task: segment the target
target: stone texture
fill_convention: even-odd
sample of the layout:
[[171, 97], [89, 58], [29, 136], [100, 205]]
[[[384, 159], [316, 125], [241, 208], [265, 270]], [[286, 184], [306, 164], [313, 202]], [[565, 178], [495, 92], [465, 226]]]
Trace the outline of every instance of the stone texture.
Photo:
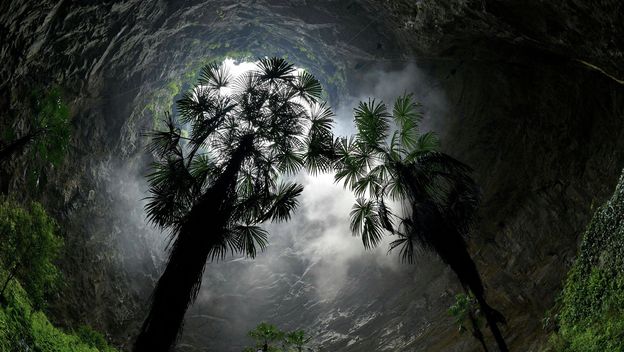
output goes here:
[[[64, 88], [72, 109], [74, 131], [69, 155], [59, 168], [48, 170], [48, 183], [38, 189], [29, 189], [23, 180], [24, 166], [19, 159], [0, 172], [0, 185], [21, 197], [40, 198], [63, 225], [68, 246], [62, 265], [69, 282], [53, 309], [56, 320], [66, 326], [87, 323], [105, 331], [119, 346], [128, 347], [161, 262], [152, 243], [153, 230], [140, 221], [142, 181], [149, 158], [141, 152], [144, 141], [140, 133], [151, 126], [154, 113], [145, 107], [155, 99], [153, 93], [197, 67], [203, 58], [235, 51], [260, 55], [285, 54], [317, 74], [330, 89], [330, 99], [335, 103], [358, 83], [364, 73], [378, 66], [397, 67], [414, 60], [448, 96], [449, 110], [435, 127], [443, 134], [444, 149], [473, 166], [484, 193], [484, 207], [472, 244], [492, 301], [510, 319], [506, 332], [513, 350], [537, 350], [545, 336], [540, 324], [545, 310], [551, 306], [575, 252], [577, 240], [591, 214], [591, 208], [606, 199], [623, 165], [624, 100], [622, 53], [622, 5], [619, 1], [571, 1], [564, 4], [540, 1], [409, 1], [371, 0], [349, 1], [198, 1], [44, 1], [4, 1], [0, 7], [0, 128], [19, 127], [28, 116], [22, 98], [34, 88], [56, 84]], [[299, 281], [297, 276], [284, 279], [276, 292], [260, 282], [276, 273], [267, 273], [257, 284], [273, 301], [293, 300], [276, 311], [273, 306], [257, 308], [257, 315], [272, 311], [286, 325], [309, 323], [331, 350], [360, 351], [375, 343], [378, 349], [417, 351], [465, 351], [477, 348], [469, 336], [457, 334], [446, 313], [454, 283], [450, 274], [429, 258], [426, 270], [413, 269], [391, 274], [369, 264], [350, 276], [351, 283], [335, 298], [339, 305], [314, 305], [305, 287], [291, 286]], [[206, 346], [222, 351], [229, 341], [217, 341], [223, 325], [219, 319], [207, 319], [199, 324], [189, 322], [182, 349], [191, 350]], [[282, 259], [296, 272], [303, 273], [310, 263], [298, 263], [296, 253]], [[371, 279], [367, 290], [362, 290], [362, 278]], [[365, 316], [371, 320], [366, 324], [352, 324]], [[306, 303], [311, 306], [302, 314], [296, 309]], [[416, 295], [406, 281], [420, 287]]]

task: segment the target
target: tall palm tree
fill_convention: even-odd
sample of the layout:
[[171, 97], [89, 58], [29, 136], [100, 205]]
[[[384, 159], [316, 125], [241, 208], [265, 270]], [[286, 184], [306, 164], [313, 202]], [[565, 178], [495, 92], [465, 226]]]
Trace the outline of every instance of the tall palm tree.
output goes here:
[[365, 248], [369, 249], [378, 245], [385, 233], [393, 235], [397, 238], [390, 243], [390, 250], [398, 249], [401, 259], [413, 264], [418, 247], [433, 251], [455, 272], [463, 287], [473, 293], [480, 306], [501, 351], [508, 350], [497, 323], [504, 322], [503, 316], [487, 304], [480, 275], [467, 249], [465, 238], [469, 232], [480, 198], [479, 189], [469, 174], [471, 170], [465, 165], [445, 154], [437, 152], [438, 140], [434, 133], [419, 133], [419, 126], [422, 116], [411, 95], [404, 95], [396, 100], [391, 114], [383, 102], [372, 100], [361, 102], [354, 112], [354, 120], [357, 131], [353, 138], [336, 138], [336, 182], [341, 181], [356, 194], [357, 198], [350, 215], [352, 234], [361, 237]]
[[[148, 178], [150, 195], [146, 209], [149, 220], [171, 233], [167, 265], [152, 294], [150, 311], [135, 342], [134, 351], [168, 351], [177, 339], [187, 309], [197, 296], [206, 261], [223, 258], [227, 252], [243, 253], [252, 258], [267, 245], [268, 233], [259, 226], [266, 221], [287, 221], [298, 204], [297, 198], [304, 188], [298, 184], [279, 180], [281, 175], [295, 173], [303, 167], [314, 172], [330, 168], [333, 137], [331, 133], [332, 113], [320, 100], [321, 84], [309, 73], [297, 70], [281, 58], [260, 59], [255, 70], [233, 77], [224, 65], [210, 64], [203, 69], [198, 84], [177, 102], [179, 118], [167, 116], [165, 129], [151, 133], [150, 150], [157, 159]], [[188, 136], [182, 130], [183, 125], [191, 128]]]

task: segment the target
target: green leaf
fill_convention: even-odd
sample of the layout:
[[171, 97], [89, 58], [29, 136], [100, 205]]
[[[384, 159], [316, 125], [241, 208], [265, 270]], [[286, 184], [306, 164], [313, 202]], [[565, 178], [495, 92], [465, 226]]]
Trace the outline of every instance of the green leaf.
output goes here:
[[422, 119], [422, 116], [417, 109], [419, 105], [415, 104], [412, 99], [412, 94], [405, 94], [397, 99], [396, 98], [393, 109], [393, 117], [399, 129], [399, 133], [401, 142], [406, 148], [410, 148], [414, 146], [417, 141], [419, 123]]
[[358, 106], [354, 110], [354, 117], [357, 130], [357, 138], [368, 146], [377, 147], [383, 144], [384, 140], [387, 138], [389, 129], [389, 115], [386, 109], [386, 105], [382, 102], [378, 102], [373, 99], [366, 102], [360, 102]]
[[295, 70], [294, 66], [290, 63], [288, 63], [285, 59], [277, 57], [270, 58], [263, 58], [259, 60], [258, 65], [258, 72], [262, 80], [273, 82], [278, 81], [290, 81], [293, 79], [293, 75], [292, 75]]
[[350, 213], [350, 228], [354, 236], [361, 236], [365, 249], [369, 250], [377, 246], [381, 240], [383, 235], [383, 230], [378, 213], [377, 207], [374, 201], [362, 198], [358, 198]]

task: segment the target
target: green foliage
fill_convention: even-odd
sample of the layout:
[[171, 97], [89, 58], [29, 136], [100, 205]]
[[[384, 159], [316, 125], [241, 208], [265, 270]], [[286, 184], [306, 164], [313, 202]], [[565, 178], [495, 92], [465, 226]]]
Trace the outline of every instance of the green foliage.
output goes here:
[[473, 297], [465, 294], [456, 294], [456, 300], [453, 305], [450, 306], [448, 310], [449, 315], [455, 319], [455, 322], [458, 326], [460, 332], [463, 332], [467, 330], [466, 324], [469, 323], [469, 315], [477, 309], [477, 304]]
[[[179, 96], [182, 91], [195, 84], [203, 68], [213, 62], [223, 61], [227, 58], [238, 59], [243, 59], [251, 57], [251, 53], [244, 51], [227, 50], [225, 53], [212, 55], [211, 57], [189, 62], [184, 69], [185, 73], [182, 76], [174, 78], [169, 81], [161, 88], [154, 90], [150, 97], [148, 98], [148, 102], [145, 107], [145, 111], [152, 115], [153, 127], [157, 129], [164, 127], [161, 117], [173, 108], [175, 99]], [[222, 47], [219, 43], [209, 44], [209, 49], [216, 51]], [[226, 43], [223, 47], [228, 48], [229, 44]], [[200, 45], [199, 40], [193, 45]]]
[[43, 137], [37, 139], [35, 149], [39, 159], [50, 162], [57, 166], [62, 160], [68, 148], [70, 136], [69, 109], [65, 102], [63, 101], [60, 89], [56, 86], [42, 93], [37, 91], [33, 93], [33, 97], [35, 116], [35, 124], [34, 129], [42, 131]]
[[624, 351], [624, 265], [624, 177], [622, 177], [612, 199], [597, 211], [583, 237], [577, 258], [569, 273], [559, 302], [561, 306], [555, 319], [559, 326], [549, 339], [549, 350], [554, 351], [578, 352], [607, 351]]
[[14, 277], [20, 281], [31, 299], [35, 308], [39, 309], [45, 306], [45, 297], [54, 290], [59, 283], [60, 273], [53, 262], [58, 256], [63, 245], [62, 239], [55, 234], [57, 227], [53, 219], [48, 216], [42, 206], [37, 203], [32, 203], [28, 209], [22, 207], [10, 199], [1, 199], [0, 204], [0, 262], [7, 272], [2, 277], [2, 290]]
[[285, 339], [286, 344], [293, 347], [297, 352], [301, 352], [310, 340], [311, 338], [307, 337], [304, 330], [298, 330], [287, 333]]
[[255, 352], [266, 347], [268, 352], [287, 352], [294, 351], [299, 352], [304, 351], [304, 347], [309, 350], [306, 346], [310, 340], [306, 335], [304, 330], [298, 330], [287, 332], [282, 331], [274, 325], [263, 322], [247, 333], [256, 342], [255, 347], [248, 347], [243, 350], [243, 352]]
[[415, 229], [416, 220], [410, 219], [411, 215], [394, 212], [390, 204], [394, 201], [399, 201], [411, 208], [416, 202], [428, 205], [433, 203], [442, 213], [449, 209], [467, 208], [473, 181], [467, 176], [468, 168], [451, 158], [436, 152], [438, 145], [436, 136], [433, 132], [419, 133], [419, 123], [422, 119], [419, 103], [414, 102], [412, 94], [406, 94], [397, 98], [390, 113], [385, 103], [372, 99], [360, 103], [354, 110], [355, 136], [350, 138], [342, 137], [335, 140], [336, 160], [335, 182], [344, 182], [344, 186], [351, 189], [357, 198], [350, 214], [352, 235], [361, 237], [365, 249], [375, 248], [386, 234], [397, 236], [390, 246], [390, 250], [398, 249], [402, 260], [412, 264], [414, 260], [414, 243], [426, 241], [423, 228]]
[[39, 203], [32, 203], [29, 208], [22, 207], [11, 199], [0, 199], [0, 277], [4, 289], [0, 311], [0, 351], [67, 352], [115, 352], [116, 350], [109, 346], [103, 336], [87, 327], [80, 327], [75, 334], [65, 333], [51, 324], [44, 312], [40, 310], [45, 305], [45, 297], [59, 283], [60, 273], [51, 261], [58, 255], [62, 245], [61, 239], [55, 235], [56, 225]]
[[86, 333], [91, 328], [84, 328], [81, 333], [73, 334], [64, 332], [52, 325], [44, 313], [33, 309], [25, 291], [17, 281], [12, 281], [7, 291], [7, 304], [0, 307], [0, 351], [67, 352], [115, 352], [116, 350], [108, 345], [101, 335], [92, 332]]
[[261, 345], [266, 343], [267, 344], [282, 340], [284, 337], [284, 333], [281, 331], [274, 325], [262, 322], [253, 330], [249, 331], [248, 335], [255, 340]]
[[[152, 138], [149, 148], [158, 158], [148, 179], [151, 193], [146, 209], [149, 219], [160, 226], [178, 229], [182, 227], [195, 204], [201, 199], [201, 193], [215, 185], [227, 168], [236, 166], [235, 173], [226, 181], [232, 183], [232, 191], [223, 202], [232, 202], [231, 220], [223, 239], [211, 252], [211, 259], [223, 258], [228, 251], [244, 253], [253, 258], [257, 253], [256, 248], [266, 248], [268, 233], [258, 226], [268, 221], [276, 222], [288, 221], [298, 205], [298, 198], [304, 188], [295, 183], [277, 182], [281, 173], [294, 174], [304, 167], [311, 172], [326, 171], [330, 168], [333, 143], [331, 131], [333, 114], [323, 102], [318, 101], [321, 90], [320, 82], [308, 73], [298, 73], [293, 65], [280, 58], [265, 58], [258, 61], [256, 69], [233, 78], [226, 66], [212, 62], [201, 70], [197, 85], [182, 96], [177, 102], [178, 117], [166, 115], [165, 127], [150, 134]], [[188, 138], [179, 126], [189, 124]], [[232, 92], [223, 92], [222, 87], [233, 87]]]
[[107, 352], [110, 351], [114, 351], [114, 349], [109, 346], [104, 336], [100, 332], [93, 330], [90, 326], [82, 325], [73, 333], [77, 336], [86, 344], [91, 347], [95, 348], [99, 351]]

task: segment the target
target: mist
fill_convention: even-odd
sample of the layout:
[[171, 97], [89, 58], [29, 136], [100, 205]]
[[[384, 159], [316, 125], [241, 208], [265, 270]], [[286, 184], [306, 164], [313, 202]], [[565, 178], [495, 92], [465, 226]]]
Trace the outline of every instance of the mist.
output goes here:
[[[370, 300], [369, 304], [378, 304], [379, 296], [393, 289], [384, 280], [394, 279], [415, 281], [417, 276], [421, 286], [438, 279], [436, 274], [445, 271], [437, 262], [426, 256], [415, 267], [400, 263], [395, 253], [388, 254], [389, 237], [374, 250], [365, 251], [360, 238], [352, 236], [349, 227], [349, 213], [355, 200], [354, 195], [335, 182], [332, 173], [315, 175], [302, 172], [293, 179], [304, 186], [299, 208], [289, 222], [264, 225], [270, 234], [268, 248], [253, 260], [245, 257], [228, 257], [222, 261], [207, 263], [200, 293], [195, 303], [187, 313], [184, 332], [178, 350], [195, 350], [193, 346], [205, 346], [208, 350], [238, 351], [251, 343], [245, 333], [262, 321], [273, 323], [284, 329], [305, 329], [317, 344], [351, 339], [350, 334], [339, 333], [330, 326], [346, 311], [355, 328], [359, 329], [377, 317], [364, 315], [348, 308], [353, 290], [362, 292], [358, 299]], [[335, 136], [348, 136], [354, 133], [353, 110], [359, 102], [374, 98], [385, 102], [390, 111], [395, 98], [405, 93], [414, 93], [416, 100], [423, 103], [423, 130], [428, 130], [436, 116], [444, 116], [446, 105], [444, 96], [441, 92], [431, 89], [425, 75], [412, 63], [408, 63], [399, 70], [369, 69], [358, 77], [358, 87], [342, 98], [335, 109]], [[120, 170], [120, 181], [110, 187], [128, 205], [119, 212], [135, 230], [118, 243], [127, 258], [124, 262], [128, 271], [139, 274], [153, 267], [158, 273], [163, 269], [167, 234], [147, 224], [143, 208], [147, 194], [144, 176], [147, 170]], [[231, 72], [235, 74], [248, 70], [251, 64], [227, 60]], [[130, 259], [137, 246], [137, 241], [145, 243], [150, 253], [135, 260]]]

